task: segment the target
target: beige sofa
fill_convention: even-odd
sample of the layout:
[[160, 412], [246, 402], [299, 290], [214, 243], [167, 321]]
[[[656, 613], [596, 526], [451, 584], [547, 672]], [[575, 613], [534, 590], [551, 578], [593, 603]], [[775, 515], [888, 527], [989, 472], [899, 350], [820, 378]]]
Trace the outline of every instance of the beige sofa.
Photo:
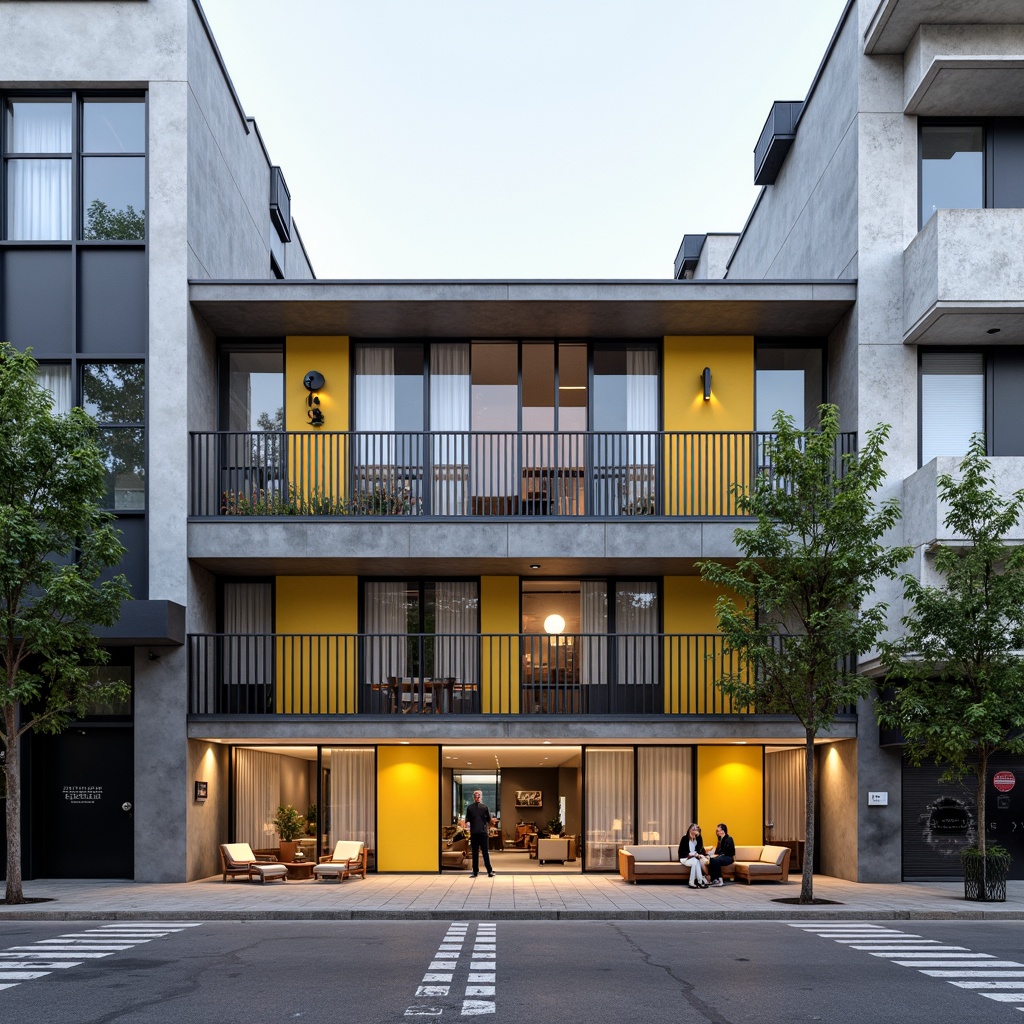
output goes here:
[[[686, 881], [689, 876], [689, 868], [678, 862], [678, 846], [651, 845], [624, 846], [618, 850], [619, 871], [622, 878], [629, 882], [660, 880]], [[788, 881], [790, 853], [788, 848], [772, 846], [737, 846], [734, 863], [723, 867], [721, 876], [751, 883], [755, 881]]]

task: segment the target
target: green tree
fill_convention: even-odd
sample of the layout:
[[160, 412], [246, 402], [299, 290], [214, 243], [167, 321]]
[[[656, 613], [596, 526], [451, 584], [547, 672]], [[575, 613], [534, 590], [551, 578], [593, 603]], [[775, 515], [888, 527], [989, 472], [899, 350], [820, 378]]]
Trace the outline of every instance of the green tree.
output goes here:
[[938, 495], [948, 508], [944, 523], [954, 536], [964, 541], [938, 545], [933, 566], [943, 583], [934, 587], [907, 573], [901, 577], [909, 611], [902, 619], [903, 635], [882, 647], [882, 661], [890, 675], [890, 690], [876, 704], [881, 724], [901, 730], [914, 765], [928, 758], [945, 767], [944, 780], [952, 780], [973, 773], [976, 779], [978, 849], [983, 859], [986, 851], [986, 780], [990, 758], [998, 752], [1024, 753], [1024, 560], [1024, 547], [1006, 545], [1005, 538], [1019, 523], [1024, 506], [1024, 490], [1005, 497], [997, 492], [986, 456], [984, 436], [976, 435], [959, 467], [959, 480], [948, 474], [938, 476]]
[[820, 430], [800, 431], [785, 414], [776, 414], [773, 434], [764, 440], [759, 461], [768, 468], [757, 477], [749, 493], [735, 492], [739, 513], [757, 518], [755, 527], [736, 529], [735, 541], [743, 556], [737, 564], [699, 563], [702, 578], [727, 592], [716, 602], [716, 613], [727, 653], [736, 652], [748, 670], [722, 677], [717, 685], [741, 706], [752, 707], [757, 713], [793, 715], [804, 728], [806, 780], [806, 848], [799, 902], [813, 902], [814, 794], [814, 739], [830, 727], [841, 710], [871, 693], [871, 681], [857, 672], [857, 657], [873, 648], [884, 624], [885, 604], [868, 602], [879, 578], [896, 576], [899, 564], [911, 555], [910, 549], [887, 547], [882, 541], [901, 515], [895, 498], [876, 504], [874, 496], [884, 480], [886, 425], [870, 431], [858, 455], [839, 455], [839, 411], [833, 404], [820, 407]]
[[0, 705], [3, 715], [1, 737], [6, 771], [7, 904], [22, 903], [20, 740], [30, 730], [56, 734], [94, 702], [126, 700], [129, 695], [124, 683], [101, 681], [93, 670], [108, 659], [91, 630], [94, 625], [113, 625], [130, 591], [123, 575], [101, 580], [104, 570], [117, 564], [123, 552], [109, 514], [101, 511], [104, 489], [103, 453], [97, 444], [95, 424], [80, 407], [63, 416], [52, 414], [50, 396], [35, 380], [36, 361], [5, 343], [0, 344]]
[[86, 221], [82, 237], [88, 240], [141, 240], [145, 238], [145, 211], [136, 211], [130, 203], [123, 209], [110, 209], [106, 203], [98, 199], [93, 199], [86, 211]]

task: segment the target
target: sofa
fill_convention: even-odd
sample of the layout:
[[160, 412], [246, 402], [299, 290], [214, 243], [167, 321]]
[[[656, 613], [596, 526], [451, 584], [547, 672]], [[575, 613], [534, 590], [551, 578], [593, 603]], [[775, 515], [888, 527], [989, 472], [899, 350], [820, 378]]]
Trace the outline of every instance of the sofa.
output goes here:
[[[678, 862], [678, 845], [640, 845], [621, 847], [618, 852], [619, 871], [622, 878], [629, 882], [656, 880], [686, 881], [689, 876], [689, 868]], [[748, 883], [766, 881], [788, 882], [790, 849], [769, 845], [758, 846], [737, 845], [734, 863], [723, 867], [722, 878], [733, 878]]]
[[461, 838], [442, 843], [441, 854], [441, 867], [459, 869], [468, 867], [470, 855], [468, 838]]

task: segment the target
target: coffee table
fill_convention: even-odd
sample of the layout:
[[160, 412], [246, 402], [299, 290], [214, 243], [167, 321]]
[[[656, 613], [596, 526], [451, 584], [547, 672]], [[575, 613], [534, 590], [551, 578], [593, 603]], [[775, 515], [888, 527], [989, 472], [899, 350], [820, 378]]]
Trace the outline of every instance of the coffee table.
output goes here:
[[291, 880], [308, 880], [313, 878], [313, 870], [315, 862], [312, 860], [305, 860], [303, 861], [283, 862], [287, 870], [287, 877]]

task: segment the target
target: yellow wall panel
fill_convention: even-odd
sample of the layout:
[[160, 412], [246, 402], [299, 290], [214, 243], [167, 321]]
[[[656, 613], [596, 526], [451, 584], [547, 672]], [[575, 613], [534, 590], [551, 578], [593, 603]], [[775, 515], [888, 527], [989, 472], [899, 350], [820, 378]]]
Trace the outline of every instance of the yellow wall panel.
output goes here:
[[725, 822], [737, 845], [761, 845], [763, 837], [763, 747], [750, 745], [729, 745], [725, 746], [697, 746], [696, 752], [697, 802], [698, 816], [706, 846], [715, 841], [714, 829], [719, 822]]
[[357, 649], [353, 634], [358, 633], [358, 578], [346, 576], [281, 576], [276, 579], [275, 615], [277, 639], [276, 708], [285, 713], [355, 713], [357, 709]]
[[520, 659], [518, 635], [520, 631], [520, 584], [518, 576], [482, 576], [480, 582], [480, 621], [482, 634], [513, 634], [490, 639], [485, 636], [481, 646], [481, 712], [486, 713], [518, 714], [520, 710], [520, 689], [519, 685]]
[[[666, 432], [688, 432], [688, 436], [670, 435], [665, 438], [665, 513], [679, 515], [735, 514], [735, 506], [729, 495], [730, 485], [749, 481], [753, 455], [749, 439], [714, 435], [709, 432], [752, 432], [754, 425], [754, 345], [752, 336], [668, 336], [664, 338], [663, 395], [663, 422]], [[704, 400], [701, 376], [705, 366], [713, 372], [711, 400]]]
[[436, 872], [440, 870], [440, 755], [438, 746], [399, 746], [378, 746], [377, 757], [377, 869], [382, 872]]

